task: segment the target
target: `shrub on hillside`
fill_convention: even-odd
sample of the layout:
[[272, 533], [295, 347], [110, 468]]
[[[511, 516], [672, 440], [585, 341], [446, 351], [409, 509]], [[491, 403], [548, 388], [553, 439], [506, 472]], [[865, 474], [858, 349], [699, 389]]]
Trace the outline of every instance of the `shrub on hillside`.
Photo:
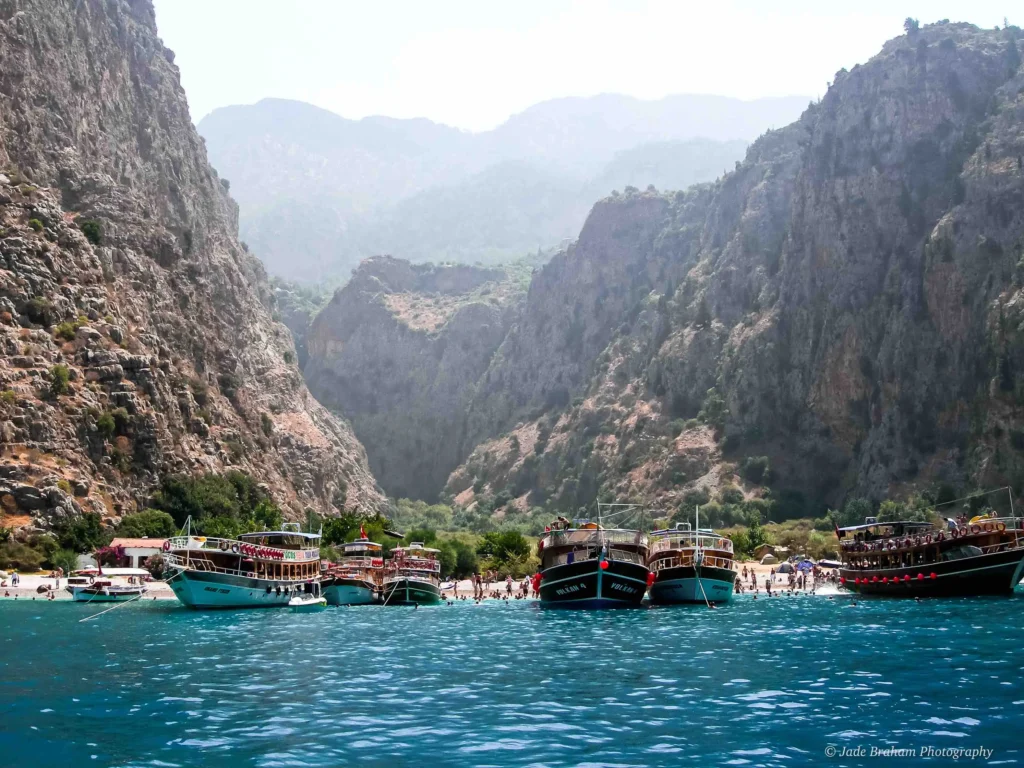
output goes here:
[[84, 220], [79, 223], [79, 227], [85, 237], [92, 245], [97, 246], [101, 244], [102, 240], [102, 226], [100, 222], [93, 220]]
[[72, 550], [77, 553], [86, 553], [93, 552], [109, 543], [111, 537], [109, 532], [103, 525], [102, 520], [99, 514], [89, 512], [69, 518], [53, 526], [53, 531], [61, 548]]
[[70, 370], [66, 365], [58, 364], [53, 366], [49, 369], [50, 381], [49, 393], [54, 397], [58, 397], [68, 392], [70, 379]]
[[176, 475], [165, 477], [159, 490], [153, 495], [151, 508], [170, 514], [178, 528], [183, 527], [188, 517], [192, 518], [193, 530], [208, 536], [225, 536], [247, 531], [279, 528], [281, 524], [281, 511], [265, 491], [261, 489], [253, 478], [241, 471], [230, 471], [223, 475], [211, 473], [200, 476]]
[[145, 510], [124, 516], [117, 528], [118, 536], [129, 538], [167, 538], [174, 535], [178, 530], [173, 518], [167, 513], [159, 510], [151, 509], [143, 509]]

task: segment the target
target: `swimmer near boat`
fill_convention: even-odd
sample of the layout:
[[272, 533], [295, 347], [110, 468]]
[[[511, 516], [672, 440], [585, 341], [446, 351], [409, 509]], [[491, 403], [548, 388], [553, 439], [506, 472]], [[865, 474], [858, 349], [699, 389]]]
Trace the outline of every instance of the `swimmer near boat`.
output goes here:
[[[598, 504], [598, 522], [581, 520], [571, 522], [562, 516], [552, 524], [538, 543], [538, 555], [541, 561], [539, 585], [541, 607], [582, 608], [619, 608], [640, 606], [648, 587], [648, 536], [637, 528], [621, 527], [642, 516], [642, 508], [636, 505]], [[606, 528], [603, 522], [606, 518], [613, 527]]]

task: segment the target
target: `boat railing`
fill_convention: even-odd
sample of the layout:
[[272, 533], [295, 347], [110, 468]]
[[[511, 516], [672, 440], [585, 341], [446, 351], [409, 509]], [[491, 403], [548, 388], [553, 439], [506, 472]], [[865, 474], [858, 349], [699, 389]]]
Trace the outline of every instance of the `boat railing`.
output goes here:
[[649, 536], [638, 531], [628, 530], [572, 529], [561, 531], [549, 531], [542, 540], [544, 548], [549, 547], [568, 546], [580, 544], [628, 544], [645, 548], [649, 547]]
[[733, 553], [733, 544], [731, 540], [725, 537], [687, 532], [683, 531], [678, 534], [672, 534], [661, 538], [657, 538], [652, 542], [651, 549], [652, 553], [683, 549], [712, 549]]
[[[844, 568], [856, 570], [872, 570], [910, 568], [937, 563], [945, 560], [921, 562], [923, 563], [914, 562], [906, 564], [896, 563], [882, 565], [876, 561], [861, 560], [856, 556], [863, 556], [877, 554], [898, 555], [901, 551], [896, 550], [879, 553], [869, 552], [861, 552], [853, 553], [854, 556], [843, 562]], [[984, 555], [1024, 548], [1024, 538], [1019, 542], [1010, 540], [980, 547], [973, 543], [968, 545], [978, 549]], [[908, 550], [901, 550], [905, 553]]]
[[384, 562], [382, 558], [362, 557], [343, 557], [338, 562], [336, 568], [355, 569], [376, 569], [383, 568]]
[[318, 579], [320, 575], [290, 578], [286, 576], [271, 576], [261, 572], [238, 568], [226, 568], [218, 565], [204, 556], [188, 557], [172, 553], [164, 553], [163, 557], [167, 565], [182, 570], [188, 570], [214, 573], [258, 579], [269, 581], [294, 581], [303, 582]]
[[399, 571], [387, 574], [384, 579], [384, 583], [393, 583], [407, 578], [418, 579], [427, 581], [440, 580], [438, 573], [416, 572], [411, 572]]
[[[675, 557], [664, 557], [653, 560], [650, 564], [650, 570], [656, 572], [666, 569], [678, 567], [689, 567], [694, 565], [694, 557], [677, 556]], [[701, 561], [701, 567], [712, 567], [732, 570], [734, 566], [734, 561], [730, 558], [717, 557], [705, 554]]]
[[193, 536], [177, 536], [167, 540], [168, 551], [182, 550], [239, 555], [262, 560], [303, 562], [319, 559], [319, 549], [294, 550], [263, 546], [237, 540], [213, 537]]
[[1004, 518], [990, 518], [983, 521], [958, 527], [954, 535], [954, 529], [935, 529], [892, 537], [888, 537], [869, 540], [841, 540], [840, 547], [844, 553], [859, 554], [882, 554], [930, 546], [941, 543], [959, 541], [974, 537], [982, 537], [1007, 533], [1011, 535], [1018, 534], [1013, 540], [1013, 546], [1024, 546], [1024, 519]]
[[435, 560], [407, 560], [388, 563], [387, 570], [392, 571], [418, 571], [432, 573], [440, 573], [440, 562]]
[[[593, 547], [581, 547], [570, 551], [557, 554], [547, 562], [545, 567], [549, 567], [566, 564], [570, 562], [575, 563], [601, 559], [603, 550]], [[637, 552], [610, 547], [604, 556], [609, 560], [624, 562], [628, 562], [645, 565], [647, 559]]]

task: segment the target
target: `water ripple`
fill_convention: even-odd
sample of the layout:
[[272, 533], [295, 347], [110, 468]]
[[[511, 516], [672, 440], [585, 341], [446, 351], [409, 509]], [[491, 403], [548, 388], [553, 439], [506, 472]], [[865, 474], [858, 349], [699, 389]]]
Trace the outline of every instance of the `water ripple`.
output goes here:
[[439, 768], [470, 766], [673, 766], [699, 759], [713, 766], [878, 765], [869, 758], [825, 759], [826, 746], [983, 747], [995, 750], [992, 763], [1020, 764], [1019, 731], [1024, 719], [1020, 674], [1024, 667], [1024, 650], [1016, 640], [1022, 599], [903, 602], [803, 598], [755, 601], [742, 598], [714, 612], [688, 608], [586, 613], [542, 611], [530, 604], [445, 606], [431, 609], [336, 609], [303, 616], [282, 611], [196, 613], [168, 604], [126, 606], [107, 618], [81, 625], [81, 606], [0, 603], [0, 764], [134, 766], [423, 766]]

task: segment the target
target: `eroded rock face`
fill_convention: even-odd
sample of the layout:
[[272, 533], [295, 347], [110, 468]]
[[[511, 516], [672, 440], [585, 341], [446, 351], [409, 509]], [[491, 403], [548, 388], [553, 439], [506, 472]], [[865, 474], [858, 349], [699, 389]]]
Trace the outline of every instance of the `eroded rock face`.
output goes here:
[[[338, 506], [378, 508], [383, 502], [355, 436], [308, 394], [296, 365], [289, 333], [270, 317], [271, 294], [261, 267], [237, 242], [237, 209], [207, 161], [204, 148], [191, 123], [172, 53], [160, 44], [150, 0], [94, 0], [58, 4], [22, 0], [0, 3], [0, 302], [1, 457], [25, 485], [44, 488], [50, 477], [67, 480], [77, 499], [44, 495], [46, 509], [81, 507], [115, 517], [140, 505], [164, 473], [244, 469], [268, 484], [281, 504], [298, 518], [308, 506], [326, 514]], [[1, 491], [7, 515], [17, 515], [35, 505], [31, 493], [13, 488]], [[68, 380], [63, 392], [53, 381], [64, 374]]]
[[[320, 378], [317, 394], [346, 390], [352, 397], [334, 402], [356, 423], [389, 414], [376, 461], [382, 475], [456, 436], [440, 450], [467, 457], [448, 479], [444, 494], [468, 505], [478, 493], [509, 492], [521, 508], [549, 502], [570, 510], [609, 495], [676, 507], [686, 492], [742, 482], [737, 469], [747, 457], [769, 457], [775, 497], [794, 499], [785, 514], [808, 514], [851, 495], [879, 498], [938, 483], [984, 487], [1024, 481], [1024, 316], [1024, 160], [1024, 94], [1020, 32], [944, 23], [892, 40], [868, 63], [838, 73], [826, 96], [795, 123], [755, 141], [743, 162], [717, 182], [670, 195], [634, 191], [598, 202], [576, 242], [534, 275], [527, 296], [492, 354], [492, 338], [459, 374], [458, 398], [430, 411], [428, 403], [445, 398], [429, 356], [431, 327], [410, 347], [411, 326], [395, 322], [397, 294], [368, 279], [359, 290], [368, 297], [343, 323], [341, 305], [318, 327], [318, 353], [338, 359], [358, 348], [337, 387]], [[411, 403], [428, 418], [405, 422], [396, 417]], [[388, 276], [408, 272], [409, 266], [388, 265]], [[431, 491], [440, 466], [421, 487]], [[746, 483], [747, 498], [764, 490]], [[409, 369], [431, 372], [420, 381]]]
[[[1024, 386], [1020, 323], [1024, 182], [1024, 83], [1017, 30], [988, 31], [961, 24], [939, 24], [889, 42], [869, 63], [839, 73], [822, 102], [811, 106], [797, 123], [758, 139], [741, 165], [717, 184], [658, 199], [645, 195], [599, 203], [579, 239], [571, 273], [538, 275], [523, 314], [535, 328], [564, 327], [578, 311], [585, 319], [582, 336], [515, 329], [485, 376], [496, 390], [474, 404], [475, 433], [485, 435], [534, 421], [529, 406], [569, 395], [578, 401], [565, 412], [539, 421], [552, 435], [527, 471], [489, 471], [487, 442], [449, 481], [448, 494], [465, 493], [466, 487], [533, 489], [529, 501], [553, 497], [569, 505], [588, 503], [600, 492], [675, 500], [692, 482], [707, 483], [706, 464], [666, 473], [694, 425], [677, 437], [666, 426], [718, 410], [724, 459], [770, 455], [779, 487], [799, 491], [808, 501], [836, 503], [849, 493], [880, 498], [912, 485], [987, 485], [1024, 482], [1020, 417], [1013, 416]], [[609, 290], [645, 297], [605, 315], [591, 310]], [[614, 232], [596, 241], [601, 222], [617, 222], [624, 242]], [[611, 287], [594, 277], [618, 268]], [[562, 467], [554, 478], [536, 474], [546, 466]]]
[[304, 371], [311, 390], [325, 405], [346, 415], [366, 449], [375, 475], [387, 479], [386, 489], [391, 495], [425, 499], [436, 495], [449, 475], [473, 445], [465, 443], [463, 417], [475, 393], [477, 382], [514, 319], [521, 293], [504, 271], [464, 266], [412, 265], [400, 259], [378, 257], [364, 261], [351, 280], [315, 319], [308, 336], [310, 357]]

